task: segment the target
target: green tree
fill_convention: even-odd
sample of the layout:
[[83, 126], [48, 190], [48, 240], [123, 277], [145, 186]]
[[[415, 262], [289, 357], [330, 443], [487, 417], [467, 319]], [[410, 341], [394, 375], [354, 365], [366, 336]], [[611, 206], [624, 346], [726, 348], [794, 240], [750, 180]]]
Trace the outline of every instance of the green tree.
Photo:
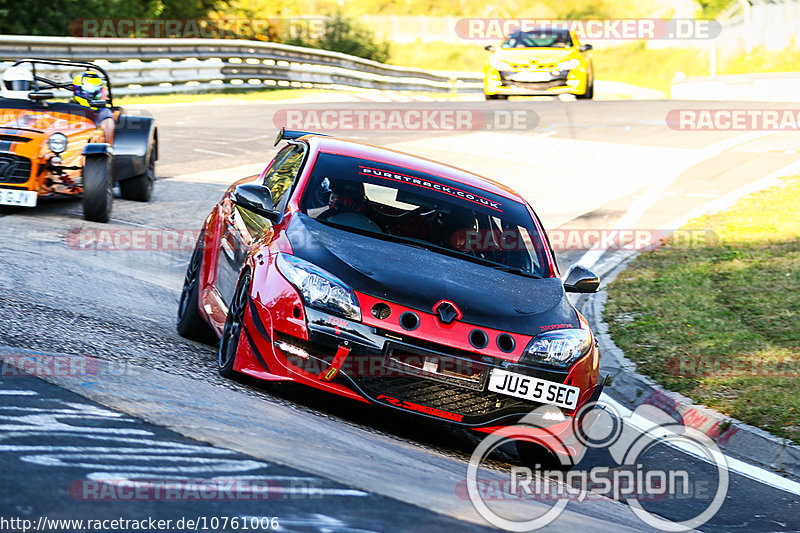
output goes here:
[[345, 17], [340, 11], [325, 20], [324, 26], [320, 35], [309, 35], [307, 31], [286, 40], [285, 44], [310, 47], [339, 52], [380, 62], [386, 62], [390, 55], [390, 46], [388, 42], [378, 42], [374, 33], [350, 18]]
[[211, 11], [228, 3], [228, 0], [56, 0], [28, 2], [17, 0], [0, 0], [0, 34], [37, 35], [68, 35], [71, 22], [77, 19], [134, 18], [193, 18], [204, 17]]

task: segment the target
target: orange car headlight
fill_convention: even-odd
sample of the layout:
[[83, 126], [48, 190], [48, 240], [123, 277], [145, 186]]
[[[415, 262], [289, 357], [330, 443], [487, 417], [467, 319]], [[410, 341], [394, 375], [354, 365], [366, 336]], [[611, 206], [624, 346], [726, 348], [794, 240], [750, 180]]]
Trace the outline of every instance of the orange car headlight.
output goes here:
[[56, 132], [51, 135], [48, 139], [48, 146], [51, 151], [56, 154], [60, 154], [66, 150], [68, 143], [68, 139], [66, 135], [60, 132]]

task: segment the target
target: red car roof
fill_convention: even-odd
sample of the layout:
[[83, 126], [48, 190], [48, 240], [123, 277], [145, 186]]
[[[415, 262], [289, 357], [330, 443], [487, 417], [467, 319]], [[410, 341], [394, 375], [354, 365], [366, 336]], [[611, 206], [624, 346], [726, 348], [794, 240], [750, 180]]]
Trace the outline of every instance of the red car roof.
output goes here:
[[452, 166], [422, 157], [364, 143], [334, 137], [310, 135], [303, 137], [313, 151], [317, 151], [365, 159], [399, 166], [441, 177], [513, 200], [525, 204], [524, 199], [513, 189], [484, 177]]

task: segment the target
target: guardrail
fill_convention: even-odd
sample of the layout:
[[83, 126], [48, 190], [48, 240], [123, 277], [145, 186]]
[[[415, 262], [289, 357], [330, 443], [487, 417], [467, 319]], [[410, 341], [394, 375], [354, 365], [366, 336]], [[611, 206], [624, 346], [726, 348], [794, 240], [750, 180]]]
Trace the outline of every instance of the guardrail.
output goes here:
[[740, 74], [696, 77], [689, 77], [682, 80], [674, 80], [671, 86], [671, 98], [681, 100], [717, 100], [740, 101], [800, 102], [800, 72]]
[[141, 38], [119, 39], [59, 37], [0, 36], [0, 60], [6, 62], [26, 57], [95, 61], [108, 71], [116, 94], [149, 94], [202, 91], [225, 88], [302, 87], [349, 88], [443, 92], [478, 92], [482, 90], [482, 75], [475, 73], [436, 71], [388, 65], [340, 53], [267, 42], [217, 39], [149, 39]]

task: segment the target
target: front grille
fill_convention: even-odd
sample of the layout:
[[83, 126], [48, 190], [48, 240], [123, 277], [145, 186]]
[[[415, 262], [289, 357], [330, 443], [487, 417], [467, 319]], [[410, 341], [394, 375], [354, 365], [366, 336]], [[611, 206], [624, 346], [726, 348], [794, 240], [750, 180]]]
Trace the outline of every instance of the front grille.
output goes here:
[[522, 411], [530, 411], [540, 404], [494, 393], [469, 390], [428, 379], [413, 377], [369, 377], [355, 380], [359, 387], [368, 395], [374, 398], [383, 395], [466, 416], [478, 416], [509, 409], [516, 408]]
[[523, 82], [507, 80], [504, 80], [503, 85], [508, 86], [514, 86], [527, 89], [539, 90], [543, 90], [558, 87], [566, 86], [566, 80], [559, 79], [543, 82]]
[[32, 140], [31, 138], [17, 135], [5, 134], [0, 134], [0, 141], [3, 141], [19, 143], [26, 143]]
[[28, 158], [14, 154], [0, 153], [0, 183], [24, 183], [30, 178], [31, 168], [31, 162]]
[[396, 332], [392, 332], [378, 328], [375, 333], [392, 341], [401, 342], [420, 349], [458, 357], [478, 357], [481, 355], [463, 350], [446, 345], [436, 343], [413, 337]]

